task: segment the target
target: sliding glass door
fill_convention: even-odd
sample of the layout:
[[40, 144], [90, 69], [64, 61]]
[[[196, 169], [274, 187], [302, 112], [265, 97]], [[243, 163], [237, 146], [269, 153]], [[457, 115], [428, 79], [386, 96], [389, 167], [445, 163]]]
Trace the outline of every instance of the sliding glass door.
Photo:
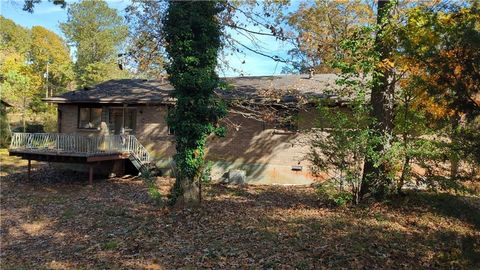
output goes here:
[[125, 107], [121, 108], [109, 108], [109, 125], [110, 134], [135, 134], [136, 124], [136, 118], [137, 108], [132, 108]]

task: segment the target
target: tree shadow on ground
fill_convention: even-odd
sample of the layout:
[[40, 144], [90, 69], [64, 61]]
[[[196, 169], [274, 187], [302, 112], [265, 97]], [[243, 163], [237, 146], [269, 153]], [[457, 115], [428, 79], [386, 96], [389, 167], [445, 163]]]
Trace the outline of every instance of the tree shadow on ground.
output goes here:
[[480, 197], [455, 195], [447, 193], [423, 192], [417, 192], [411, 191], [405, 197], [394, 200], [390, 205], [395, 208], [402, 208], [414, 206], [419, 209], [423, 209], [423, 211], [427, 211], [440, 214], [440, 215], [457, 219], [470, 224], [480, 231]]
[[[383, 221], [379, 222], [374, 219], [365, 218], [361, 219], [351, 219], [344, 217], [329, 216], [322, 218], [309, 218], [293, 219], [284, 223], [281, 230], [274, 230], [268, 227], [259, 229], [262, 234], [269, 235], [271, 247], [285, 246], [291, 246], [298, 264], [303, 263], [309, 269], [318, 269], [322, 268], [335, 269], [353, 268], [358, 269], [476, 269], [480, 266], [480, 252], [477, 248], [480, 242], [476, 235], [465, 234], [452, 230], [427, 230], [417, 231], [412, 228], [407, 229], [394, 226], [394, 222]], [[274, 258], [269, 264], [284, 266], [285, 262], [278, 258]], [[296, 237], [284, 237], [293, 233]], [[275, 219], [269, 222], [273, 223], [279, 222]]]
[[[239, 202], [247, 209], [248, 202], [260, 202], [267, 210], [255, 232], [249, 231], [250, 225], [243, 229], [250, 235], [260, 233], [262, 241], [267, 241], [264, 249], [271, 248], [273, 252], [277, 246], [288, 246], [296, 250], [296, 267], [303, 264], [308, 265], [307, 269], [352, 267], [395, 268], [440, 268], [471, 269], [480, 267], [480, 235], [478, 231], [480, 207], [479, 198], [422, 192], [411, 192], [406, 198], [395, 200], [383, 205], [364, 205], [348, 208], [329, 207], [327, 203], [318, 200], [313, 193], [306, 195], [295, 190], [278, 187], [261, 189], [253, 194], [238, 187], [223, 187], [222, 192], [230, 193], [248, 200]], [[278, 258], [274, 258], [266, 264], [284, 267], [285, 262]], [[299, 215], [291, 212], [292, 209], [304, 211], [305, 215]], [[308, 212], [315, 209], [321, 211], [312, 217]], [[464, 223], [471, 224], [470, 230]], [[229, 208], [235, 207], [227, 202]]]

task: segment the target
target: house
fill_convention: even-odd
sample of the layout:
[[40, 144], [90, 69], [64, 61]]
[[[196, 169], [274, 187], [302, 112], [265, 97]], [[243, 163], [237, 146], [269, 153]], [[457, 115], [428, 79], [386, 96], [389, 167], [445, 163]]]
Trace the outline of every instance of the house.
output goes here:
[[[334, 94], [336, 76], [329, 74], [319, 74], [314, 76], [300, 75], [226, 78], [216, 93], [229, 104], [229, 115], [221, 121], [227, 128], [227, 136], [222, 138], [212, 137], [208, 143], [207, 159], [212, 162], [212, 179], [221, 179], [230, 170], [241, 169], [246, 171], [247, 182], [253, 184], [307, 184], [312, 182], [314, 177], [309, 170], [309, 164], [305, 156], [309, 153], [308, 132], [304, 132], [315, 126], [317, 117], [315, 100], [328, 98], [342, 105], [342, 100]], [[58, 104], [58, 133], [93, 138], [109, 136], [131, 136], [148, 152], [148, 159], [166, 174], [170, 173], [173, 165], [172, 158], [175, 153], [175, 136], [167, 124], [166, 117], [170, 108], [175, 105], [175, 100], [172, 96], [173, 87], [166, 81], [158, 80], [125, 79], [108, 81], [91, 88], [68, 92], [62, 95], [45, 99], [48, 103]], [[23, 154], [23, 158], [38, 158], [30, 156]]]

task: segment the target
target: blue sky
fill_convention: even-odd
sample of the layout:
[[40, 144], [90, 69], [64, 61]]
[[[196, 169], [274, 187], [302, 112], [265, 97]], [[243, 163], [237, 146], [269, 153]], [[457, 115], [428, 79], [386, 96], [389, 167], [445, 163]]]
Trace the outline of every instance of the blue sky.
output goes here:
[[[67, 20], [67, 9], [63, 9], [59, 6], [56, 6], [46, 0], [44, 0], [36, 6], [33, 15], [22, 10], [23, 5], [23, 1], [13, 0], [0, 0], [0, 9], [1, 15], [12, 20], [16, 23], [25, 27], [31, 28], [32, 26], [39, 25], [51, 30], [60, 35], [63, 36], [59, 28], [59, 23]], [[274, 60], [258, 55], [252, 52], [245, 51], [245, 54], [228, 55], [226, 59], [230, 65], [238, 71], [231, 70], [221, 71], [219, 75], [224, 76], [255, 75], [272, 75], [281, 73], [282, 68], [285, 64], [275, 62]], [[262, 46], [264, 51], [267, 50], [270, 55], [277, 55], [281, 57], [286, 57], [289, 47], [288, 45], [276, 40], [272, 37], [264, 36], [258, 36], [259, 39], [258, 44]], [[109, 6], [116, 9], [123, 15], [123, 9], [129, 4], [130, 0], [107, 0]], [[237, 40], [250, 47], [254, 47], [252, 43], [246, 37], [230, 32]], [[250, 25], [251, 30], [261, 30]], [[238, 19], [243, 20], [243, 18]]]

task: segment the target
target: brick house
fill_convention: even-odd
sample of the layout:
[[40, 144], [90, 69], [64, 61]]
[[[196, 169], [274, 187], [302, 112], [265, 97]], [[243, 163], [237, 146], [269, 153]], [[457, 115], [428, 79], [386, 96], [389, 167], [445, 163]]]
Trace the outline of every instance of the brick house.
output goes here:
[[[208, 143], [207, 159], [213, 162], [212, 179], [219, 179], [231, 169], [242, 169], [246, 171], [248, 182], [254, 184], [307, 184], [313, 182], [314, 176], [310, 173], [306, 155], [309, 151], [307, 131], [316, 125], [317, 117], [314, 100], [325, 98], [335, 99], [337, 104], [342, 103], [331, 92], [335, 85], [335, 75], [327, 74], [319, 74], [314, 76], [300, 75], [225, 78], [225, 86], [217, 90], [217, 94], [229, 104], [230, 112], [223, 122], [227, 128], [227, 135], [223, 138], [212, 138]], [[175, 138], [166, 121], [168, 110], [176, 103], [171, 95], [173, 88], [167, 81], [155, 80], [126, 79], [107, 81], [89, 89], [73, 91], [44, 100], [58, 105], [58, 133], [80, 134], [94, 137], [102, 134], [132, 134], [145, 146], [157, 167], [167, 174], [172, 170], [172, 157], [175, 152]], [[283, 111], [289, 114], [288, 121], [277, 121], [278, 114], [272, 114], [273, 119], [268, 120], [268, 111]]]

